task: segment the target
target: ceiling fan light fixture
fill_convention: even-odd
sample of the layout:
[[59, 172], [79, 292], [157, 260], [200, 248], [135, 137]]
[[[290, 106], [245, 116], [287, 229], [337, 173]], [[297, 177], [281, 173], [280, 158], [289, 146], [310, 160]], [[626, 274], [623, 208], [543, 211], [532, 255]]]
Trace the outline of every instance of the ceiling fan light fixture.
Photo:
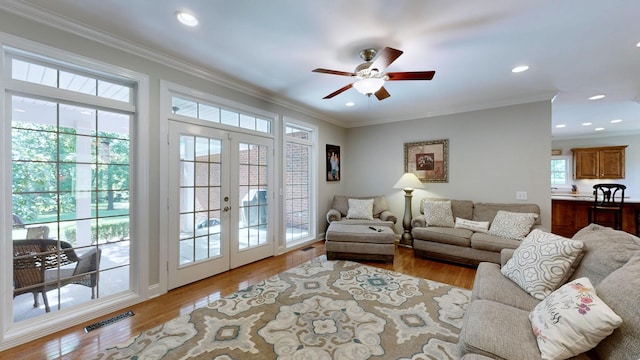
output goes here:
[[198, 25], [198, 20], [194, 15], [184, 11], [177, 11], [176, 14], [176, 18], [183, 24], [190, 27], [194, 27]]
[[364, 78], [354, 83], [353, 86], [358, 92], [365, 95], [369, 95], [374, 93], [378, 91], [384, 84], [384, 79], [380, 78]]

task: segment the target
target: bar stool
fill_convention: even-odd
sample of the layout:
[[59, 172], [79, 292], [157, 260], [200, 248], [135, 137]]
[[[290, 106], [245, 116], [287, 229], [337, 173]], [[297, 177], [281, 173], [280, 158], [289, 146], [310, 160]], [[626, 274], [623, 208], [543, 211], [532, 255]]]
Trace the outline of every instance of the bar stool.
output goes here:
[[613, 228], [618, 230], [622, 229], [622, 225], [624, 200], [624, 193], [627, 186], [620, 184], [597, 184], [593, 186], [594, 192], [594, 201], [593, 205], [589, 210], [589, 223], [598, 223], [597, 215], [604, 213], [613, 213]]

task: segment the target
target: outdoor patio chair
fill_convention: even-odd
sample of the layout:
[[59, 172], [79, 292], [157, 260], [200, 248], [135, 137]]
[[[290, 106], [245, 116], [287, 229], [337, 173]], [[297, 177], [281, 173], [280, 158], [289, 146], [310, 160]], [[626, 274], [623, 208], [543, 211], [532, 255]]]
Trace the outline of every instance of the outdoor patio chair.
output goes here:
[[[51, 312], [46, 293], [48, 291], [71, 284], [83, 285], [91, 288], [92, 292], [91, 298], [95, 299], [95, 290], [97, 283], [101, 250], [97, 248], [92, 248], [80, 256], [77, 255], [71, 245], [67, 242], [50, 239], [13, 240], [13, 260], [14, 296], [32, 292], [34, 296], [34, 307], [38, 307], [38, 293], [42, 294], [46, 312]], [[64, 265], [70, 265], [75, 263], [75, 267]]]

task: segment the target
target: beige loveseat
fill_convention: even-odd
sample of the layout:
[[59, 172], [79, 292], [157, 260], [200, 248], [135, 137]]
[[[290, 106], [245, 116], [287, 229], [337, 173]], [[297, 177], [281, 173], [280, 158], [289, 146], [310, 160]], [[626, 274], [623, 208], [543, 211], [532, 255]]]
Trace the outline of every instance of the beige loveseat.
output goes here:
[[[583, 242], [582, 254], [571, 267], [565, 288], [570, 288], [587, 277], [595, 289], [595, 294], [604, 303], [598, 303], [591, 297], [584, 307], [591, 307], [580, 314], [582, 302], [575, 297], [570, 298], [577, 300], [567, 302], [567, 306], [547, 307], [546, 316], [558, 326], [568, 326], [572, 329], [554, 337], [542, 337], [547, 330], [543, 328], [539, 337], [548, 347], [570, 333], [581, 334], [575, 318], [598, 328], [583, 332], [586, 338], [608, 326], [595, 325], [605, 318], [602, 309], [608, 307], [623, 321], [620, 326], [602, 340], [595, 340], [596, 347], [578, 355], [569, 354], [569, 359], [634, 360], [640, 359], [640, 313], [638, 309], [640, 302], [640, 238], [622, 231], [591, 224], [574, 235], [572, 239]], [[459, 341], [460, 354], [463, 360], [495, 359], [538, 360], [542, 358], [540, 348], [529, 315], [539, 303], [538, 309], [545, 309], [542, 303], [500, 271], [514, 255], [514, 250], [502, 250], [502, 265], [484, 262], [478, 266], [471, 297], [471, 302], [466, 309]], [[566, 341], [567, 346], [574, 346], [581, 341]], [[554, 291], [543, 300], [551, 299], [558, 290]]]
[[[420, 214], [412, 219], [412, 229], [414, 254], [417, 256], [445, 260], [474, 266], [484, 261], [500, 263], [500, 250], [505, 249], [515, 249], [520, 244], [520, 240], [498, 236], [485, 232], [471, 230], [467, 228], [456, 227], [456, 219], [464, 219], [486, 224], [490, 226], [499, 211], [534, 214], [538, 215], [530, 229], [541, 228], [539, 215], [541, 210], [537, 204], [513, 203], [475, 203], [469, 200], [452, 200], [428, 198], [421, 200], [420, 209]], [[443, 201], [451, 201], [452, 222], [447, 226], [431, 226], [427, 223], [424, 212], [425, 202], [440, 202]]]

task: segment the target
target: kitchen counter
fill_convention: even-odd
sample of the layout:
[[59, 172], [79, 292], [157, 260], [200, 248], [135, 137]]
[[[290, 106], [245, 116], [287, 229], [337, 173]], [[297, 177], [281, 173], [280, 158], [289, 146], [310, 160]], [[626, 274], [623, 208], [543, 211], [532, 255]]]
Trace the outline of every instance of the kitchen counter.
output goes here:
[[[559, 200], [582, 201], [593, 201], [595, 197], [591, 194], [587, 193], [575, 193], [577, 194], [569, 193], [551, 193], [551, 200]], [[624, 197], [624, 203], [630, 203], [640, 204], [640, 198], [636, 198]]]
[[[586, 193], [581, 194], [559, 193], [551, 193], [552, 205], [552, 232], [559, 235], [571, 238], [576, 232], [589, 224], [589, 210], [593, 204], [593, 195]], [[636, 219], [636, 211], [640, 211], [640, 199], [636, 198], [625, 198], [622, 219], [622, 229], [632, 234], [636, 234], [636, 221], [640, 221], [640, 219]], [[606, 216], [598, 217], [599, 223], [605, 226], [612, 226], [612, 217]]]

